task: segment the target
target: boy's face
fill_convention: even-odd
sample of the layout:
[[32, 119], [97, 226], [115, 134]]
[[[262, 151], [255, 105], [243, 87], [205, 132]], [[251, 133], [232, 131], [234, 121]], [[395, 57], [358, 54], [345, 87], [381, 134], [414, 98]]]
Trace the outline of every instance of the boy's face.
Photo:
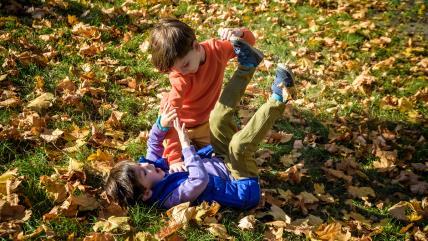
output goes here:
[[188, 74], [192, 74], [197, 72], [200, 64], [201, 62], [201, 57], [200, 48], [199, 44], [195, 42], [192, 49], [182, 58], [176, 59], [172, 68], [174, 70], [184, 75]]
[[143, 163], [139, 163], [141, 164], [135, 166], [138, 177], [139, 182], [148, 190], [150, 190], [154, 185], [155, 184], [161, 180], [162, 180], [165, 175], [165, 173], [162, 169], [158, 168], [156, 168], [153, 164]]

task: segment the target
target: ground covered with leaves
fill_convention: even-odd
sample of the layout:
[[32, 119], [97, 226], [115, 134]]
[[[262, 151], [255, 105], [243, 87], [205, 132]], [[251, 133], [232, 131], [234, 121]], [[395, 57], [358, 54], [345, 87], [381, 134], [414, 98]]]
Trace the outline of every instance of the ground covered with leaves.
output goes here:
[[[10, 0], [0, 2], [0, 239], [113, 240], [201, 240], [224, 239], [249, 240], [428, 240], [428, 59], [427, 42], [428, 30], [427, 1], [374, 0], [370, 1], [310, 0], [237, 1], [61, 0]], [[144, 154], [147, 132], [157, 115], [160, 93], [169, 89], [167, 76], [156, 71], [150, 63], [147, 40], [151, 26], [161, 17], [174, 16], [194, 27], [200, 41], [216, 36], [218, 28], [245, 26], [257, 35], [257, 45], [266, 55], [241, 103], [238, 120], [242, 126], [268, 97], [276, 63], [285, 61], [295, 74], [297, 97], [289, 106], [257, 153], [264, 199], [256, 209], [245, 211], [229, 210], [207, 202], [193, 208], [186, 203], [167, 211], [137, 205], [125, 211], [109, 201], [102, 189], [103, 180], [113, 164], [126, 159], [135, 159]], [[236, 61], [231, 61], [226, 71], [225, 82], [236, 67]]]

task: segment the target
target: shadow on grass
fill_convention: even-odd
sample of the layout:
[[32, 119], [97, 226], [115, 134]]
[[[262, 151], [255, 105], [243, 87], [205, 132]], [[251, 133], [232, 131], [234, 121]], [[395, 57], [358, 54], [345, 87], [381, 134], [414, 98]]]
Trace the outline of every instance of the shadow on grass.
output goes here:
[[[324, 220], [343, 220], [345, 212], [356, 212], [360, 213], [373, 222], [379, 222], [384, 219], [389, 220], [384, 232], [373, 237], [376, 240], [385, 240], [400, 239], [405, 236], [397, 231], [406, 224], [392, 218], [387, 211], [389, 207], [401, 201], [409, 201], [413, 199], [422, 200], [426, 194], [420, 193], [414, 193], [410, 190], [410, 186], [404, 179], [404, 173], [414, 172], [419, 177], [419, 181], [427, 181], [427, 177], [424, 172], [411, 169], [411, 163], [426, 163], [428, 154], [428, 145], [427, 141], [418, 143], [421, 136], [428, 136], [428, 129], [425, 123], [415, 123], [375, 119], [363, 121], [353, 118], [343, 118], [339, 120], [322, 121], [310, 112], [302, 111], [296, 111], [305, 121], [305, 125], [289, 123], [285, 120], [279, 120], [273, 128], [294, 134], [292, 141], [284, 144], [264, 144], [263, 147], [274, 151], [272, 159], [264, 165], [273, 168], [260, 174], [267, 184], [262, 188], [280, 188], [284, 190], [291, 190], [295, 195], [304, 191], [314, 193], [314, 184], [319, 183], [324, 184], [326, 192], [335, 197], [335, 202], [331, 204], [320, 204], [315, 210], [309, 210], [310, 214], [319, 216]], [[358, 133], [365, 129], [370, 136], [373, 131], [384, 129], [397, 133], [394, 140], [386, 140], [386, 145], [390, 145], [389, 150], [397, 150], [397, 165], [393, 170], [386, 172], [381, 172], [373, 167], [373, 162], [379, 160], [372, 152], [370, 145], [373, 137], [366, 138], [368, 146], [364, 149], [354, 143], [352, 135], [335, 141], [336, 145], [340, 145], [354, 151], [348, 154], [330, 153], [325, 146], [331, 138], [329, 138], [329, 129], [337, 130], [337, 126], [330, 126], [332, 122], [341, 123], [341, 128], [347, 130], [351, 133]], [[300, 183], [284, 182], [278, 172], [286, 170], [280, 161], [280, 157], [291, 152], [294, 140], [304, 140], [305, 147], [298, 152], [302, 153], [296, 162], [304, 162], [304, 167], [308, 172], [302, 179]], [[349, 183], [341, 179], [329, 178], [322, 168], [326, 167], [326, 163], [333, 163], [332, 167], [348, 158], [352, 158], [357, 162], [360, 175], [353, 173], [344, 173], [352, 176], [352, 182]], [[363, 187], [371, 187], [375, 192], [376, 197], [368, 199], [372, 207], [366, 206], [361, 199], [356, 199], [348, 194], [348, 185]], [[282, 208], [291, 216], [292, 220], [305, 217], [297, 207], [295, 203], [288, 203]], [[315, 136], [315, 141], [310, 144], [304, 137]], [[381, 208], [377, 208], [375, 204], [383, 204]], [[403, 181], [397, 180], [400, 174]], [[427, 222], [422, 222], [423, 227]]]

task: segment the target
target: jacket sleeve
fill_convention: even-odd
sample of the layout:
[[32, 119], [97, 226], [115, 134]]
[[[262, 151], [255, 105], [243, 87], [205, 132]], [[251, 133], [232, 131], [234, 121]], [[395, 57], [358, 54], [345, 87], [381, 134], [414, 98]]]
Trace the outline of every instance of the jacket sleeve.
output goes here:
[[149, 136], [147, 143], [147, 148], [146, 159], [154, 161], [162, 157], [163, 151], [164, 153], [163, 141], [168, 131], [163, 131], [158, 127], [156, 123], [152, 126], [152, 127], [150, 131]]
[[183, 153], [185, 165], [189, 173], [188, 179], [181, 183], [178, 188], [174, 190], [172, 194], [165, 200], [164, 207], [169, 208], [181, 203], [188, 202], [192, 202], [198, 198], [200, 194], [204, 191], [208, 184], [209, 180], [209, 176], [201, 159], [196, 153], [194, 147], [183, 148]]

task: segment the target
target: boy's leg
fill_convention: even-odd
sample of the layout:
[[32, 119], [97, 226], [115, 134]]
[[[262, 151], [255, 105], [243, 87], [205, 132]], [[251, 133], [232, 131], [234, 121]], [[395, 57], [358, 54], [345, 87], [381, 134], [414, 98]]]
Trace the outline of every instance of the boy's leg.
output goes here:
[[229, 160], [226, 164], [233, 177], [237, 179], [245, 177], [253, 177], [258, 176], [258, 168], [255, 159], [255, 153], [259, 144], [263, 139], [276, 121], [282, 114], [285, 108], [285, 104], [279, 101], [270, 98], [266, 103], [261, 106], [243, 129], [236, 133], [232, 138], [229, 145]]
[[233, 119], [234, 110], [243, 95], [248, 84], [252, 77], [257, 66], [259, 65], [263, 58], [263, 54], [258, 50], [254, 48], [241, 39], [236, 39], [231, 42], [238, 59], [239, 65], [232, 77], [223, 90], [219, 100], [210, 115], [210, 123], [211, 143], [216, 154], [226, 158], [228, 154], [228, 148], [231, 138], [238, 129]]
[[216, 154], [226, 157], [228, 152], [228, 147], [233, 135], [237, 132], [238, 129], [234, 120], [233, 115], [236, 107], [244, 93], [246, 88], [254, 73], [256, 68], [243, 66], [239, 65], [232, 77], [224, 88], [219, 100], [216, 104], [210, 115], [210, 125], [211, 143]]
[[266, 103], [261, 106], [243, 129], [235, 134], [229, 144], [229, 157], [226, 163], [233, 177], [237, 179], [245, 177], [253, 177], [258, 175], [258, 168], [254, 157], [258, 145], [266, 135], [276, 121], [282, 114], [285, 108], [285, 104], [288, 100], [283, 100], [282, 91], [281, 92], [276, 88], [278, 85], [286, 87], [283, 85], [294, 81], [290, 71], [280, 66], [277, 70], [277, 74], [275, 80], [272, 85], [272, 96]]

